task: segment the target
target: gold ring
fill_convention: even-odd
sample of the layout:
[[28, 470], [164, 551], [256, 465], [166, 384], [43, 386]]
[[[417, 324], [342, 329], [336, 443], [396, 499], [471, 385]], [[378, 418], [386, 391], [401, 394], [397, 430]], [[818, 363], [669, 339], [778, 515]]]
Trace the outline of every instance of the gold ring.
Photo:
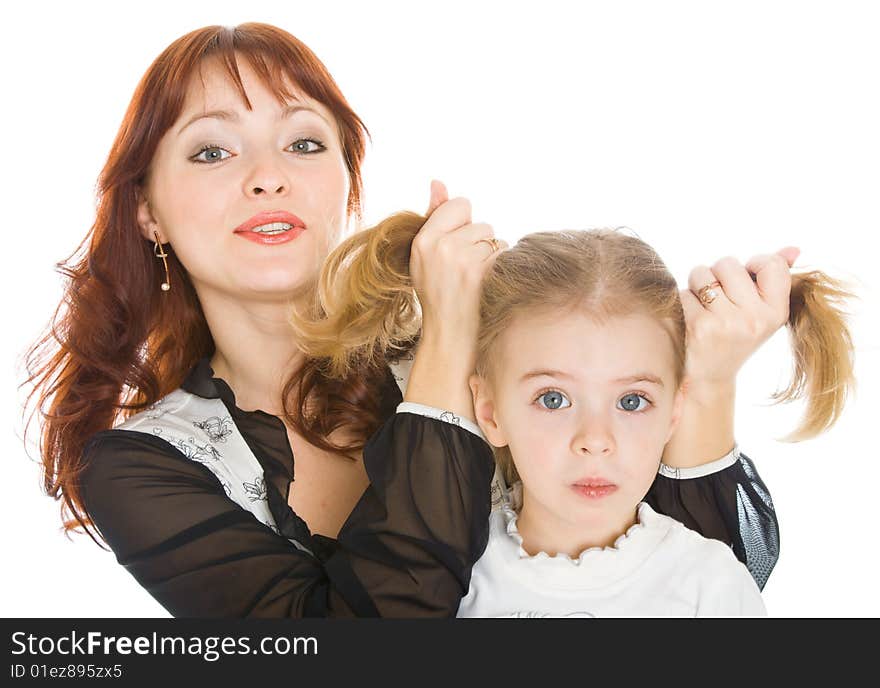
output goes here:
[[715, 281], [697, 290], [697, 297], [703, 305], [709, 305], [717, 298], [718, 294], [717, 288], [721, 286], [719, 281]]
[[485, 238], [478, 240], [478, 244], [483, 242], [488, 243], [491, 247], [493, 253], [499, 250], [499, 243], [497, 239], [493, 238]]

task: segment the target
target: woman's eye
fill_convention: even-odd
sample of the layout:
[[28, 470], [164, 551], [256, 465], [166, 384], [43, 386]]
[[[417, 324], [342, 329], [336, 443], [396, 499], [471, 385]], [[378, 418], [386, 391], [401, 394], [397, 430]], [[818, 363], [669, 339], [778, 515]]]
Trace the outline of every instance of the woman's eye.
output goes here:
[[539, 396], [537, 400], [540, 406], [549, 410], [555, 410], [571, 406], [570, 401], [561, 393], [557, 391], [548, 391]]
[[190, 159], [195, 162], [204, 163], [212, 163], [227, 159], [232, 156], [230, 152], [218, 146], [206, 146]]
[[630, 393], [620, 398], [618, 402], [618, 408], [627, 411], [644, 411], [649, 406], [650, 402], [642, 395], [634, 393]]
[[309, 154], [318, 152], [324, 150], [325, 148], [321, 142], [314, 139], [299, 139], [290, 145], [289, 148], [292, 152], [303, 154]]

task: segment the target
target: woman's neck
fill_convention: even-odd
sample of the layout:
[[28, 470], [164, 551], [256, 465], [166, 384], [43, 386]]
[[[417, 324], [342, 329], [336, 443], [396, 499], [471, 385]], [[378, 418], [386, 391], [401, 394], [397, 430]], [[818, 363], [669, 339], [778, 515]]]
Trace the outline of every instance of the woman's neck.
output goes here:
[[523, 549], [531, 556], [543, 551], [549, 555], [566, 554], [575, 560], [584, 550], [595, 547], [611, 547], [620, 536], [626, 533], [631, 526], [638, 522], [637, 507], [626, 513], [597, 513], [590, 522], [580, 522], [562, 518], [531, 497], [524, 485], [522, 507], [517, 519], [517, 529], [523, 540]]
[[284, 383], [303, 361], [290, 324], [291, 304], [282, 302], [245, 302], [212, 294], [210, 298], [202, 298], [202, 307], [215, 344], [215, 352], [211, 360], [211, 365], [216, 376], [225, 380], [235, 394], [237, 406], [243, 410], [260, 410], [281, 416], [281, 399]]

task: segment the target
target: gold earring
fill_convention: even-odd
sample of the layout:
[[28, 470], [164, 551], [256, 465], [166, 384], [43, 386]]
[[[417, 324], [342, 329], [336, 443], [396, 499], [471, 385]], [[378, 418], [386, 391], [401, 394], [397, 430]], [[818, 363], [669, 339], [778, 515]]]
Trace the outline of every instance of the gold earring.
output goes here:
[[161, 285], [161, 289], [166, 292], [170, 290], [170, 276], [167, 261], [168, 254], [163, 250], [158, 232], [154, 230], [154, 233], [156, 240], [154, 247], [154, 254], [157, 258], [161, 258], [163, 262], [165, 271], [165, 280]]

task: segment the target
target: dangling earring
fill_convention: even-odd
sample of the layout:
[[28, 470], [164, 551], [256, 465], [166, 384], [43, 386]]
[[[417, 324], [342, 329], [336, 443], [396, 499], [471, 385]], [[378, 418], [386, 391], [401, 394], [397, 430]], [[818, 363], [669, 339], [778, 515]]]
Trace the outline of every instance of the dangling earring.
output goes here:
[[165, 280], [161, 285], [161, 289], [166, 292], [170, 290], [170, 278], [167, 260], [168, 255], [162, 247], [158, 232], [154, 230], [154, 233], [156, 240], [154, 247], [154, 254], [157, 258], [161, 258], [163, 262], [165, 271]]

